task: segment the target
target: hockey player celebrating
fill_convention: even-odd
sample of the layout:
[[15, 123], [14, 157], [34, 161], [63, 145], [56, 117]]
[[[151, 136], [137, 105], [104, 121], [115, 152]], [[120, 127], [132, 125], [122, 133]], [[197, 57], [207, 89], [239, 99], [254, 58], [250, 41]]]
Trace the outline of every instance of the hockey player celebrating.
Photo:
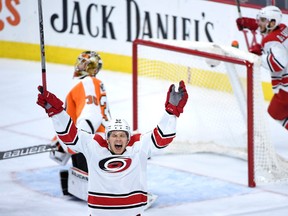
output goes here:
[[236, 22], [239, 30], [246, 28], [253, 30], [259, 29], [263, 37], [261, 44], [256, 44], [251, 47], [249, 51], [260, 56], [262, 60], [262, 66], [270, 72], [272, 84], [272, 87], [274, 94], [268, 108], [268, 112], [272, 118], [281, 123], [284, 128], [288, 129], [288, 64], [288, 39], [287, 41], [288, 33], [288, 29], [285, 24], [281, 23], [282, 16], [282, 12], [278, 7], [274, 6], [266, 6], [260, 10], [258, 14], [256, 19], [244, 17], [236, 19]]
[[[111, 119], [109, 105], [108, 107], [107, 97], [104, 85], [102, 81], [96, 78], [96, 76], [101, 69], [103, 64], [100, 55], [94, 51], [83, 51], [77, 58], [74, 71], [73, 78], [78, 78], [80, 81], [71, 89], [66, 97], [65, 106], [66, 111], [78, 128], [92, 134], [97, 133], [104, 133], [105, 131], [104, 123]], [[86, 200], [87, 196], [87, 176], [88, 171], [86, 159], [82, 153], [77, 153], [67, 147], [57, 139], [57, 135], [53, 138], [52, 145], [58, 146], [58, 151], [54, 151], [50, 152], [50, 158], [63, 165], [65, 165], [71, 156], [72, 163], [73, 167], [69, 171], [70, 172], [69, 179], [69, 190], [68, 188], [68, 170], [63, 170], [60, 172], [62, 189], [64, 195], [71, 194], [81, 199]], [[78, 174], [72, 176], [72, 172]], [[80, 178], [75, 176], [82, 176]]]
[[56, 133], [65, 145], [69, 146], [73, 151], [82, 152], [86, 157], [89, 171], [88, 192], [88, 203], [90, 215], [99, 215], [103, 216], [108, 215], [115, 215], [135, 216], [141, 214], [147, 202], [147, 188], [146, 177], [147, 161], [153, 150], [161, 149], [169, 145], [176, 136], [176, 126], [177, 118], [182, 113], [188, 99], [188, 95], [184, 81], [180, 81], [177, 93], [175, 90], [175, 85], [171, 85], [168, 91], [165, 106], [166, 111], [157, 126], [151, 131], [144, 134], [131, 135], [131, 131], [129, 126], [125, 120], [121, 119], [115, 119], [110, 121], [106, 127], [105, 132], [105, 138], [97, 134], [90, 134], [76, 127], [71, 118], [63, 108], [63, 102], [54, 95], [48, 91], [44, 91], [40, 85], [38, 88], [41, 93], [38, 96], [37, 104], [44, 108], [49, 117], [51, 117]]

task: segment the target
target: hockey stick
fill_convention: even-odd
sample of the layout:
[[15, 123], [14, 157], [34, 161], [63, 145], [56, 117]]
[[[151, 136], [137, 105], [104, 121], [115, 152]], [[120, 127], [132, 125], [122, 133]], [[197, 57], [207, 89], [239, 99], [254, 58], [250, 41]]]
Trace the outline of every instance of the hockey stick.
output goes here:
[[49, 144], [41, 144], [43, 145], [39, 145], [27, 147], [11, 150], [4, 151], [0, 151], [0, 160], [8, 159], [25, 156], [37, 154], [51, 151], [56, 150], [57, 150], [57, 148], [56, 146], [52, 146]]
[[[256, 38], [256, 31], [251, 31], [252, 35], [253, 35], [252, 40], [252, 44], [250, 45], [248, 40], [247, 33], [248, 31], [244, 29], [242, 31], [244, 35], [245, 40], [247, 48], [250, 49], [251, 47], [251, 45], [253, 45], [257, 43]], [[240, 4], [240, 0], [235, 0], [236, 2], [238, 14], [239, 18], [242, 18], [242, 16]]]
[[242, 18], [241, 10], [240, 5], [240, 0], [236, 0], [237, 9], [239, 18]]
[[42, 10], [42, 0], [38, 0], [38, 4], [39, 22], [40, 40], [40, 44], [41, 58], [42, 76], [42, 82], [43, 90], [45, 91], [47, 89], [46, 80], [46, 76], [45, 53], [44, 35], [43, 17]]

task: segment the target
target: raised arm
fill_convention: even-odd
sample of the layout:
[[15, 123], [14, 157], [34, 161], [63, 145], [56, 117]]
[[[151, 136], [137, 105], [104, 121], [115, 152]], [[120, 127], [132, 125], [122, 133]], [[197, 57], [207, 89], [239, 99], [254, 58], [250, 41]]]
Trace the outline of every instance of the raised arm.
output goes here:
[[170, 144], [176, 136], [176, 129], [177, 119], [183, 111], [188, 99], [188, 95], [184, 81], [180, 81], [179, 84], [178, 91], [175, 91], [175, 86], [173, 83], [169, 88], [167, 94], [165, 105], [165, 109], [166, 111], [165, 113], [158, 124], [154, 129], [151, 136], [149, 138], [146, 134], [144, 138], [145, 139], [152, 139], [154, 146], [158, 149], [164, 148]]
[[[42, 86], [39, 86], [38, 89], [41, 92], [38, 94], [38, 98], [36, 103], [40, 106], [44, 108], [49, 117], [51, 117], [53, 121], [54, 128], [56, 132], [57, 135], [61, 140], [68, 148], [68, 152], [72, 150], [82, 152], [81, 147], [81, 145], [76, 145], [80, 141], [78, 136], [79, 136], [77, 128], [74, 123], [70, 116], [67, 114], [63, 107], [63, 102], [52, 93], [46, 90], [44, 92]], [[75, 152], [70, 152], [73, 153]]]

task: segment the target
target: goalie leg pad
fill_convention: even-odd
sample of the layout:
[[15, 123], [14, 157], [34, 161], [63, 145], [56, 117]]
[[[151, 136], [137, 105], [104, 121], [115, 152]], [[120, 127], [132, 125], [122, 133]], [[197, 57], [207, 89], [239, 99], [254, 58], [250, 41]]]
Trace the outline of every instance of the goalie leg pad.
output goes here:
[[85, 172], [78, 169], [74, 167], [70, 167], [72, 168], [69, 168], [68, 187], [68, 192], [72, 195], [82, 200], [87, 201], [88, 195], [88, 173]]
[[68, 170], [61, 170], [60, 173], [61, 186], [63, 194], [64, 195], [69, 195], [68, 190]]

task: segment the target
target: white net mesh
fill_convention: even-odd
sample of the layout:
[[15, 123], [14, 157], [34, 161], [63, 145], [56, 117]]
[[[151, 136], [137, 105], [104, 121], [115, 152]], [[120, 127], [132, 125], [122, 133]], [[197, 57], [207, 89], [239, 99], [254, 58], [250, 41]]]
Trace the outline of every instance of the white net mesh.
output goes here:
[[184, 112], [178, 120], [176, 143], [167, 148], [166, 153], [181, 153], [208, 152], [222, 154], [247, 160], [247, 133], [248, 129], [247, 112], [247, 66], [229, 62], [223, 59], [219, 60], [211, 59], [212, 55], [196, 56], [180, 48], [187, 48], [206, 52], [253, 63], [253, 87], [250, 91], [253, 96], [254, 109], [253, 114], [254, 122], [252, 126], [254, 143], [254, 158], [255, 162], [254, 171], [256, 183], [282, 181], [288, 181], [288, 169], [287, 162], [279, 157], [271, 144], [270, 137], [266, 125], [266, 113], [261, 83], [260, 70], [260, 59], [255, 55], [230, 47], [226, 47], [208, 43], [181, 41], [161, 41], [161, 43], [179, 47], [178, 51], [172, 51], [165, 46], [155, 47], [138, 45], [137, 69], [138, 113], [137, 119], [138, 131], [142, 132], [148, 130], [158, 123], [158, 119], [149, 119], [149, 113], [154, 113], [157, 117], [163, 113], [167, 90], [172, 81], [178, 88], [178, 82], [184, 79], [189, 93], [189, 99]]

